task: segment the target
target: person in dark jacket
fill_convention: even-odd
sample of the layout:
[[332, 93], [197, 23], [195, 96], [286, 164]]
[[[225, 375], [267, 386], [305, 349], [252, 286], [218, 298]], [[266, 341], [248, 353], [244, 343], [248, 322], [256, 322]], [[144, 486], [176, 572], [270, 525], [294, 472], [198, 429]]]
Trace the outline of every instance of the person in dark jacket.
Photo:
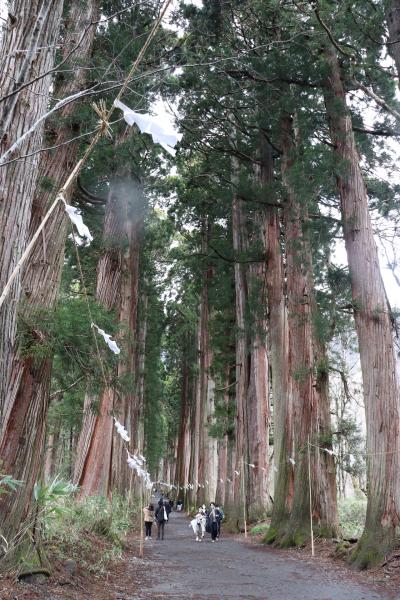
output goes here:
[[218, 514], [217, 519], [217, 536], [216, 540], [218, 541], [220, 539], [221, 529], [221, 523], [224, 518], [224, 513], [222, 509], [219, 505], [216, 505], [216, 510]]
[[207, 514], [207, 523], [206, 530], [211, 533], [211, 541], [214, 542], [216, 541], [218, 534], [218, 520], [220, 517], [220, 511], [216, 508], [215, 503], [211, 502], [210, 507]]
[[171, 508], [171, 502], [168, 497], [164, 499], [164, 507], [166, 508], [168, 519], [170, 518]]
[[157, 524], [157, 540], [164, 539], [164, 532], [165, 524], [168, 520], [168, 516], [167, 509], [164, 503], [161, 506], [159, 505], [156, 510], [155, 515], [156, 520]]

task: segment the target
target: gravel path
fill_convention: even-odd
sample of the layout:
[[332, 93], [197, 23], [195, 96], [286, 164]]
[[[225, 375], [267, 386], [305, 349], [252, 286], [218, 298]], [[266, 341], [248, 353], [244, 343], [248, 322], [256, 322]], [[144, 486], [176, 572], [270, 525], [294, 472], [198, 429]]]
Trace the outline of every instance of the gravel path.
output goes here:
[[370, 586], [344, 579], [343, 574], [336, 570], [327, 569], [321, 564], [312, 565], [287, 553], [268, 548], [244, 545], [232, 537], [223, 538], [215, 543], [211, 543], [209, 536], [201, 543], [195, 542], [192, 530], [185, 515], [178, 513], [172, 513], [170, 522], [165, 526], [165, 541], [154, 540], [146, 543], [146, 557], [149, 567], [149, 587], [138, 595], [130, 596], [129, 600], [187, 599], [204, 600], [237, 599], [250, 600], [254, 599], [273, 600], [378, 600], [393, 598], [382, 591], [373, 590]]

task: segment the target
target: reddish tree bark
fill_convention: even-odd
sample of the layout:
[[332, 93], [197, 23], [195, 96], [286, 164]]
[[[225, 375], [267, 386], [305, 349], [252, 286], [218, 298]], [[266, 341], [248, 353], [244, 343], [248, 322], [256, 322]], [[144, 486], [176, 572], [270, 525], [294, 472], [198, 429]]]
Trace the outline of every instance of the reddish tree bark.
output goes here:
[[[52, 357], [28, 359], [21, 356], [19, 348], [14, 347], [11, 358], [12, 368], [6, 392], [2, 439], [0, 453], [7, 453], [7, 469], [12, 469], [14, 476], [27, 482], [13, 496], [8, 498], [8, 509], [17, 516], [17, 512], [10, 503], [14, 501], [25, 505], [22, 515], [27, 511], [32, 493], [32, 486], [39, 477], [46, 423], [52, 364]], [[57, 299], [63, 263], [66, 226], [64, 206], [60, 204], [54, 212], [42, 236], [33, 249], [22, 276], [23, 303], [20, 308], [22, 315], [29, 316], [36, 311], [53, 309]], [[79, 147], [76, 141], [58, 149], [57, 153], [49, 152], [41, 155], [38, 180], [33, 203], [29, 229], [29, 239], [35, 233], [47, 210], [56, 188], [64, 181], [75, 161]], [[67, 56], [80, 39], [81, 44], [72, 57], [80, 63], [89, 56], [95, 32], [94, 26], [82, 37], [87, 25], [97, 17], [97, 0], [83, 4], [79, 2], [71, 4], [66, 25], [68, 29], [64, 39], [63, 56]], [[83, 85], [87, 71], [79, 67], [68, 81], [58, 79], [55, 83], [55, 93], [61, 97], [69, 95]], [[63, 109], [59, 124], [55, 130], [56, 143], [64, 142], [76, 134], [76, 129], [67, 124], [75, 107], [71, 104]], [[41, 186], [43, 180], [54, 182], [51, 189]], [[37, 324], [36, 336], [40, 339], [40, 323]]]
[[352, 121], [347, 107], [340, 66], [334, 49], [330, 46], [324, 51], [328, 73], [325, 85], [325, 103], [335, 155], [339, 166], [336, 175], [340, 197], [344, 236], [350, 275], [355, 322], [358, 339], [363, 383], [367, 433], [367, 453], [368, 503], [365, 529], [354, 556], [358, 566], [365, 567], [375, 563], [395, 544], [400, 512], [400, 482], [399, 478], [400, 434], [400, 407], [399, 386], [396, 375], [396, 358], [390, 312], [380, 269], [377, 248], [374, 240], [368, 204], [368, 197], [360, 166], [360, 161], [352, 129]]
[[180, 421], [178, 438], [177, 459], [177, 482], [179, 486], [185, 486], [188, 482], [188, 468], [190, 460], [190, 384], [190, 371], [188, 361], [188, 336], [186, 336], [185, 345], [182, 358], [182, 379], [181, 390], [180, 413]]
[[282, 119], [282, 178], [285, 189], [285, 235], [289, 336], [289, 354], [288, 358], [293, 414], [293, 449], [291, 457], [295, 460], [294, 473], [294, 493], [290, 520], [281, 544], [300, 544], [310, 536], [310, 512], [308, 454], [310, 441], [313, 527], [316, 533], [325, 536], [335, 536], [338, 530], [335, 471], [333, 457], [317, 448], [324, 445], [330, 449], [330, 415], [327, 388], [327, 364], [322, 361], [317, 362], [316, 350], [320, 348], [320, 358], [323, 358], [323, 342], [317, 338], [317, 333], [313, 325], [316, 314], [316, 306], [314, 290], [312, 258], [309, 240], [303, 230], [303, 223], [307, 221], [307, 204], [298, 200], [291, 178], [291, 170], [294, 164], [296, 151], [292, 118], [285, 114]]
[[[21, 279], [19, 275], [14, 281], [8, 297], [0, 310], [0, 454], [2, 458], [2, 470], [25, 482], [15, 493], [1, 497], [0, 527], [6, 536], [16, 532], [28, 511], [32, 495], [32, 489], [41, 467], [41, 452], [44, 442], [46, 415], [46, 406], [31, 401], [31, 397], [41, 396], [45, 389], [49, 365], [47, 360], [37, 363], [30, 357], [25, 363], [26, 367], [15, 374], [16, 332], [16, 315], [21, 293]], [[0, 87], [3, 95], [14, 91], [40, 73], [45, 73], [53, 66], [63, 4], [61, 0], [51, 2], [25, 1], [12, 2], [10, 13], [17, 16], [13, 23], [10, 18], [2, 40], [2, 70], [0, 76]], [[38, 174], [39, 154], [0, 166], [0, 291], [4, 288], [26, 245], [33, 200]], [[52, 76], [48, 75], [0, 103], [0, 124], [1, 134], [0, 149], [2, 153], [46, 112]], [[9, 159], [38, 150], [43, 138], [43, 124], [40, 124]]]
[[[104, 224], [104, 235], [106, 250], [99, 261], [97, 271], [97, 286], [96, 297], [106, 308], [117, 312], [120, 328], [128, 334], [123, 358], [118, 362], [117, 375], [129, 375], [134, 378], [129, 391], [125, 390], [118, 394], [107, 385], [98, 398], [87, 397], [85, 401], [85, 411], [82, 430], [79, 441], [74, 476], [75, 482], [81, 486], [81, 495], [108, 494], [111, 485], [123, 492], [129, 488], [130, 473], [126, 464], [126, 445], [117, 433], [112, 436], [113, 426], [112, 413], [125, 425], [131, 439], [130, 445], [131, 451], [137, 450], [139, 423], [139, 404], [136, 343], [138, 339], [137, 318], [139, 279], [139, 250], [144, 207], [141, 187], [132, 177], [121, 175], [110, 182], [110, 190]], [[98, 404], [99, 414], [93, 414], [92, 404]]]
[[[236, 470], [241, 476], [235, 474], [233, 489], [234, 501], [239, 518], [243, 512], [239, 505], [245, 501], [249, 519], [255, 519], [265, 515], [270, 505], [270, 498], [268, 490], [269, 408], [268, 373], [268, 362], [266, 346], [266, 321], [263, 313], [266, 304], [265, 263], [259, 263], [250, 267], [244, 263], [241, 257], [248, 251], [250, 243], [262, 245], [262, 233], [264, 226], [264, 211], [256, 211], [254, 229], [250, 233], [242, 200], [235, 190], [233, 194], [232, 211], [233, 246], [237, 258], [235, 264], [236, 320], [237, 331], [236, 346]], [[245, 314], [251, 304], [254, 315], [254, 331], [250, 334]], [[238, 172], [238, 164], [233, 160], [234, 182]], [[242, 478], [245, 479], [245, 499], [242, 492]], [[258, 304], [262, 310], [254, 308]]]
[[292, 399], [289, 383], [288, 338], [289, 331], [285, 291], [284, 271], [281, 247], [280, 218], [273, 189], [274, 179], [274, 166], [272, 148], [266, 140], [262, 138], [261, 156], [262, 160], [261, 181], [265, 189], [266, 205], [266, 217], [264, 245], [267, 258], [266, 271], [268, 314], [268, 339], [270, 351], [271, 377], [271, 383], [273, 404], [274, 440], [274, 501], [271, 518], [271, 528], [267, 535], [266, 541], [274, 541], [279, 532], [285, 529], [291, 512], [294, 486], [294, 473], [288, 458], [292, 453], [293, 437]]
[[[62, 13], [63, 1], [40, 2], [40, 0], [14, 0], [9, 9], [10, 16], [2, 38], [0, 52], [1, 60], [0, 87], [2, 96], [12, 93], [39, 73], [44, 73], [53, 67], [56, 43]], [[0, 294], [18, 262], [26, 245], [32, 205], [38, 174], [39, 154], [0, 166]], [[48, 75], [4, 100], [0, 104], [0, 155], [41, 117], [46, 113], [52, 76]], [[20, 277], [16, 277], [5, 303], [0, 307], [0, 427], [3, 432], [13, 406], [8, 398], [7, 391], [10, 380], [13, 354], [15, 346], [17, 308], [21, 293]], [[42, 142], [44, 126], [42, 122], [25, 140], [10, 159], [38, 150]]]

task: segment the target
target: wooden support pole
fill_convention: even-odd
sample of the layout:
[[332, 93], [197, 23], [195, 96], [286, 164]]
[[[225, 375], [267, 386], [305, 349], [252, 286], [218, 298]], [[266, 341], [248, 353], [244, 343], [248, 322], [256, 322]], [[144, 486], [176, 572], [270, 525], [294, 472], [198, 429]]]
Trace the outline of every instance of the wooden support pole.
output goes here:
[[314, 557], [314, 540], [313, 527], [312, 504], [312, 495], [311, 472], [311, 468], [310, 445], [310, 439], [308, 435], [308, 470], [309, 488], [309, 492], [310, 514], [310, 521], [311, 543], [311, 547], [312, 557]]
[[[143, 482], [142, 478], [139, 478], [139, 482], [140, 484], [139, 489], [140, 501], [139, 499], [140, 509], [140, 536], [139, 553], [139, 557], [142, 558], [144, 557], [144, 537], [143, 524], [144, 520], [143, 513]], [[139, 446], [138, 453], [139, 455], [140, 453], [140, 448]]]
[[245, 478], [244, 459], [242, 455], [242, 486], [243, 506], [244, 526], [244, 534], [246, 539], [247, 537], [247, 520], [246, 513], [247, 515], [246, 505], [246, 501], [245, 482]]

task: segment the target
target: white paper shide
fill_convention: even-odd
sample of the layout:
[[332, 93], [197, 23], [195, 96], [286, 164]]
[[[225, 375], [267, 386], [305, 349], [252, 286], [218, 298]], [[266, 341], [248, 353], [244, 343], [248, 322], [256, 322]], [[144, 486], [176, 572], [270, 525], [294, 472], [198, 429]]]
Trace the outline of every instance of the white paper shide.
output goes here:
[[154, 142], [160, 144], [167, 152], [173, 156], [175, 156], [176, 152], [175, 147], [177, 143], [182, 138], [182, 134], [175, 131], [170, 124], [165, 122], [165, 118], [161, 115], [152, 116], [146, 113], [144, 114], [138, 113], [132, 110], [120, 101], [116, 100], [113, 105], [123, 111], [125, 121], [131, 126], [136, 124], [141, 132], [151, 135]]
[[120, 354], [120, 349], [115, 341], [110, 338], [113, 337], [97, 326], [96, 324], [92, 323], [92, 327], [94, 327], [103, 338], [106, 343], [110, 349], [114, 354]]

